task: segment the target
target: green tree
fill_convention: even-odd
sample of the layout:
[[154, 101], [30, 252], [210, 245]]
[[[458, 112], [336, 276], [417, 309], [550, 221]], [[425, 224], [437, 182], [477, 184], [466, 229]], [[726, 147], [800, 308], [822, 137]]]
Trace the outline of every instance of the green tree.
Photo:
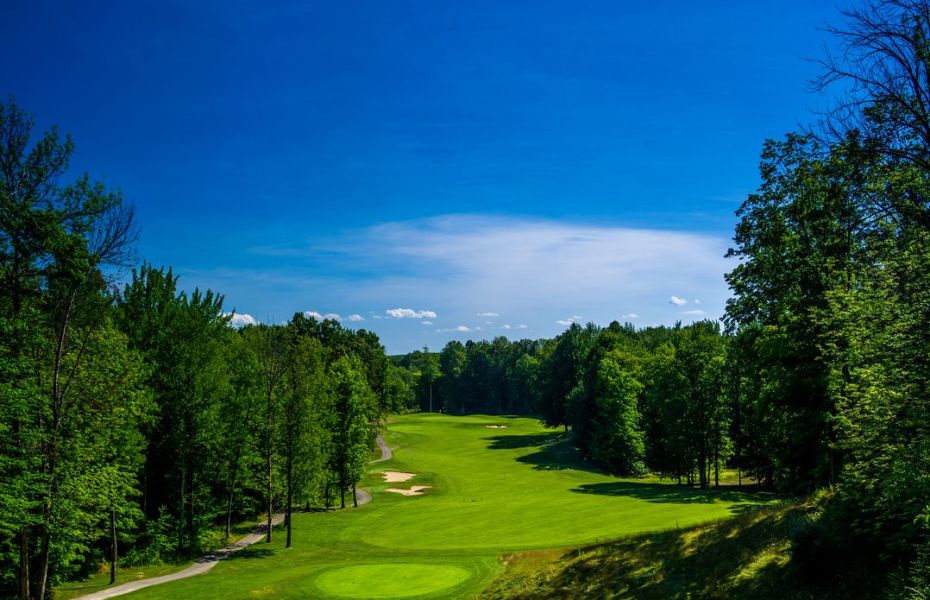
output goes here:
[[158, 407], [158, 417], [151, 430], [143, 482], [143, 509], [149, 519], [159, 520], [163, 508], [172, 516], [176, 537], [176, 551], [183, 554], [200, 552], [202, 540], [216, 515], [222, 511], [222, 503], [214, 494], [214, 489], [223, 485], [222, 469], [213, 466], [221, 464], [226, 453], [222, 439], [221, 408], [233, 393], [230, 372], [226, 360], [228, 335], [227, 318], [222, 311], [222, 296], [196, 290], [189, 295], [177, 289], [177, 279], [170, 271], [145, 265], [134, 272], [118, 303], [118, 323], [129, 339], [131, 347], [141, 352], [150, 368], [148, 383]]
[[[69, 137], [62, 140], [53, 128], [31, 145], [32, 120], [11, 100], [0, 105], [0, 267], [4, 284], [0, 293], [0, 306], [10, 334], [25, 336], [8, 344], [8, 372], [17, 378], [9, 382], [9, 407], [4, 410], [12, 413], [13, 455], [20, 458], [10, 463], [7, 475], [16, 489], [36, 494], [12, 511], [23, 520], [18, 524], [19, 572], [16, 590], [21, 598], [45, 597], [49, 582], [57, 578], [56, 570], [72, 558], [58, 523], [69, 505], [62, 494], [60, 471], [68, 467], [62, 452], [74, 430], [67, 429], [68, 421], [85, 407], [72, 400], [74, 378], [89, 357], [86, 351], [89, 339], [104, 325], [108, 301], [102, 267], [125, 263], [135, 235], [132, 208], [122, 202], [122, 198], [84, 175], [65, 187], [57, 183], [67, 171], [74, 146]], [[15, 365], [21, 363], [38, 368], [30, 373]], [[22, 355], [27, 348], [40, 353], [28, 359]], [[36, 469], [29, 475], [20, 472], [22, 468]]]
[[312, 496], [321, 477], [322, 458], [320, 413], [323, 408], [322, 397], [324, 386], [323, 351], [318, 340], [305, 336], [294, 336], [288, 349], [290, 356], [283, 376], [279, 441], [280, 451], [284, 462], [285, 482], [286, 547], [292, 547], [292, 514], [295, 497], [308, 499]]
[[331, 366], [327, 377], [329, 389], [330, 428], [332, 439], [329, 461], [331, 471], [335, 476], [339, 491], [341, 508], [345, 508], [345, 494], [351, 488], [354, 495], [356, 482], [361, 478], [364, 465], [368, 458], [371, 440], [371, 425], [368, 420], [368, 408], [373, 399], [373, 395], [362, 373], [362, 367], [359, 360], [353, 357], [342, 357]]
[[276, 474], [275, 445], [281, 398], [285, 393], [282, 387], [284, 377], [289, 367], [289, 345], [293, 332], [281, 326], [258, 325], [247, 328], [244, 332], [247, 342], [253, 348], [259, 367], [258, 373], [262, 392], [263, 404], [263, 413], [261, 453], [264, 458], [265, 468], [264, 472], [266, 523], [266, 540], [269, 544], [272, 540]]
[[636, 353], [617, 349], [607, 353], [597, 364], [593, 393], [596, 411], [596, 425], [591, 433], [591, 440], [587, 443], [592, 458], [612, 471], [624, 475], [641, 474], [644, 470], [645, 444], [639, 407], [640, 399], [645, 387], [641, 381], [643, 373], [640, 356]]

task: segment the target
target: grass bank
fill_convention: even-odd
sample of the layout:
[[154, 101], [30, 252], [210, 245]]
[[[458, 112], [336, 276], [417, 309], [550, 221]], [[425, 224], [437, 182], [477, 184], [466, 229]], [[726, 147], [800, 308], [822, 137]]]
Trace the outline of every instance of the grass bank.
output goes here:
[[[517, 552], [503, 556], [504, 571], [483, 593], [482, 597], [500, 600], [587, 599], [611, 599], [628, 598], [645, 599], [824, 600], [868, 599], [882, 597], [883, 578], [854, 566], [831, 573], [821, 573], [818, 582], [805, 577], [792, 561], [792, 546], [796, 538], [818, 517], [820, 501], [812, 500], [762, 508], [728, 519], [673, 531], [635, 535], [619, 541], [570, 549]], [[823, 556], [825, 564], [834, 562]]]

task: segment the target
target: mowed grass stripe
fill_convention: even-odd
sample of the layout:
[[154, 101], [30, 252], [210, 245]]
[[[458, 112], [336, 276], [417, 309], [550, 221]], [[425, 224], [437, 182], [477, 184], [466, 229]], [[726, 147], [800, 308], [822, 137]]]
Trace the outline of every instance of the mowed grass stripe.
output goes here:
[[[283, 549], [280, 536], [271, 546], [260, 544], [217, 566], [209, 574], [136, 592], [131, 598], [175, 599], [195, 597], [208, 599], [263, 598], [343, 598], [390, 597], [398, 588], [397, 597], [473, 597], [499, 570], [497, 556], [505, 552], [590, 543], [646, 531], [663, 530], [726, 517], [753, 505], [770, 501], [769, 497], [742, 491], [698, 491], [655, 480], [625, 480], [603, 475], [579, 462], [565, 434], [545, 429], [534, 419], [481, 416], [458, 417], [430, 414], [417, 414], [393, 418], [384, 437], [395, 450], [392, 461], [371, 465], [371, 473], [363, 486], [373, 491], [373, 503], [354, 511], [296, 514], [294, 548]], [[424, 496], [407, 497], [383, 491], [392, 487], [408, 488], [412, 485], [433, 485]], [[416, 477], [404, 483], [385, 483], [379, 473], [388, 470], [416, 473]]]

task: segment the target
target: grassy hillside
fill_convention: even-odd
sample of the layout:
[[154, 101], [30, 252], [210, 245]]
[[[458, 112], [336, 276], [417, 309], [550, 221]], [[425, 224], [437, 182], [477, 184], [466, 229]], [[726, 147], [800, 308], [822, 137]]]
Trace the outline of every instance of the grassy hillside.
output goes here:
[[[563, 434], [544, 429], [533, 419], [478, 416], [465, 417], [421, 414], [398, 417], [389, 426], [386, 438], [396, 450], [392, 461], [372, 465], [365, 487], [373, 491], [373, 502], [356, 510], [299, 514], [295, 519], [295, 548], [284, 550], [280, 534], [272, 545], [259, 544], [220, 564], [208, 574], [136, 592], [129, 598], [197, 598], [231, 600], [237, 598], [470, 598], [482, 591], [502, 568], [499, 555], [518, 551], [589, 544], [641, 532], [660, 530], [718, 520], [773, 501], [769, 496], [736, 490], [698, 491], [655, 480], [624, 480], [603, 475], [580, 464]], [[406, 488], [412, 485], [433, 485], [424, 496], [406, 497], [385, 491], [392, 487]], [[417, 474], [405, 483], [385, 483], [379, 473], [389, 469]]]
[[[565, 550], [529, 551], [504, 555], [505, 570], [481, 595], [486, 598], [516, 600], [568, 599], [573, 598], [706, 599], [765, 600], [864, 599], [881, 597], [883, 578], [851, 564], [832, 573], [820, 572], [816, 582], [804, 576], [791, 560], [792, 541], [816, 519], [819, 511], [818, 501], [763, 507], [729, 519], [673, 531], [637, 535], [615, 542]], [[822, 563], [836, 564], [824, 555]]]

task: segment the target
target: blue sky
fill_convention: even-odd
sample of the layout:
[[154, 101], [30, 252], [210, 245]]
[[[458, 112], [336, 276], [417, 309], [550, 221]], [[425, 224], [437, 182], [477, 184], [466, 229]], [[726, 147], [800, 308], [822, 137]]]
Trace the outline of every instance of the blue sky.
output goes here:
[[70, 3], [12, 0], [0, 21], [0, 51], [5, 58], [0, 93], [11, 95], [44, 126], [58, 123], [78, 144], [73, 168], [103, 179], [136, 205], [142, 230], [139, 254], [156, 265], [172, 265], [185, 287], [209, 287], [225, 294], [227, 307], [257, 320], [278, 323], [300, 310], [339, 315], [347, 326], [374, 329], [390, 352], [442, 347], [449, 339], [551, 337], [572, 321], [628, 320], [640, 326], [721, 316], [728, 292], [722, 275], [733, 265], [724, 259], [740, 201], [758, 185], [757, 163], [762, 141], [796, 129], [827, 103], [807, 85], [830, 38], [817, 27], [842, 21], [833, 2], [426, 2], [142, 2]]

